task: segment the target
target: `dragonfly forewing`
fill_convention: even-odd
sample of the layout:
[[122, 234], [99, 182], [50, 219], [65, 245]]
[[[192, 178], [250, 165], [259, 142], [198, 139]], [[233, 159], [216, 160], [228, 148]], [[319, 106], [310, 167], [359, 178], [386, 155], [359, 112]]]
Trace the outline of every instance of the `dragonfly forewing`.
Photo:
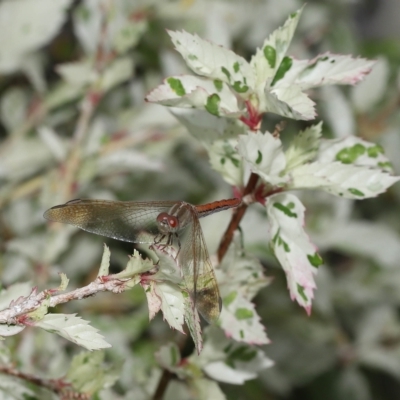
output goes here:
[[151, 208], [148, 202], [126, 202], [99, 200], [83, 199], [78, 200], [73, 200], [62, 205], [56, 206], [46, 211], [44, 217], [48, 220], [70, 224], [78, 227], [84, 230], [104, 236], [124, 241], [138, 243], [154, 243], [155, 238], [160, 235], [157, 225], [157, 216], [162, 212], [167, 212], [176, 202], [171, 201], [151, 202]]

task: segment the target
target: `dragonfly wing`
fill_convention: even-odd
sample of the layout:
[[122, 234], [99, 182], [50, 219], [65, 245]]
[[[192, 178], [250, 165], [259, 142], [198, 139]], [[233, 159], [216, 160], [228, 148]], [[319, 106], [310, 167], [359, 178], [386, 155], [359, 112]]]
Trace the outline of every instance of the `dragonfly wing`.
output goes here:
[[217, 282], [214, 271], [208, 252], [196, 211], [192, 209], [192, 221], [187, 225], [186, 230], [178, 257], [180, 265], [182, 269], [185, 282], [188, 291], [192, 298], [197, 309], [207, 322], [212, 323], [218, 320], [221, 308], [221, 300]]
[[51, 208], [45, 212], [44, 217], [49, 220], [73, 225], [90, 232], [123, 241], [141, 243], [154, 243], [154, 237], [160, 233], [159, 232], [156, 221], [157, 216], [162, 212], [167, 212], [176, 202], [171, 201], [153, 202], [126, 202], [99, 200], [82, 199], [78, 199]]

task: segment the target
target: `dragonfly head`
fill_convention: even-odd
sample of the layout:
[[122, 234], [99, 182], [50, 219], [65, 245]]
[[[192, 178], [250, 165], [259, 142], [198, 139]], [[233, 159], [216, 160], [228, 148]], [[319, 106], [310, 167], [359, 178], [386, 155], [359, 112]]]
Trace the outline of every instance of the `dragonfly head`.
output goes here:
[[165, 212], [161, 212], [157, 217], [157, 223], [160, 233], [165, 234], [172, 233], [176, 232], [179, 228], [179, 223], [178, 218], [169, 214]]

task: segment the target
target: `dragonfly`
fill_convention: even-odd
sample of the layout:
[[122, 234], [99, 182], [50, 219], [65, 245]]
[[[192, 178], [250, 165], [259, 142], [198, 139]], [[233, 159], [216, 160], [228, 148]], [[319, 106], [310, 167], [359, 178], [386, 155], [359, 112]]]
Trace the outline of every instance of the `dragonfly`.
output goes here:
[[127, 242], [159, 245], [163, 248], [177, 244], [176, 258], [181, 269], [184, 285], [190, 296], [197, 310], [208, 323], [214, 323], [219, 317], [222, 303], [216, 278], [203, 235], [199, 219], [214, 213], [237, 207], [241, 204], [241, 199], [233, 198], [200, 205], [195, 205], [182, 201], [153, 201], [147, 202], [125, 201], [114, 201], [87, 199], [75, 199], [61, 205], [56, 205], [45, 212], [44, 217], [49, 220], [73, 225], [85, 231]]

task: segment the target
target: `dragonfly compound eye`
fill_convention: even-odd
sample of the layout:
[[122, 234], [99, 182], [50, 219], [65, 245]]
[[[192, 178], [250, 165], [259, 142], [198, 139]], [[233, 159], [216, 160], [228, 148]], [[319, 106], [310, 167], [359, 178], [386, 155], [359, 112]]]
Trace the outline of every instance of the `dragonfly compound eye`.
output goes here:
[[162, 212], [164, 213], [160, 213], [157, 217], [157, 221], [159, 229], [161, 233], [170, 233], [176, 231], [179, 225], [177, 217], [169, 215], [168, 213]]
[[172, 228], [177, 228], [178, 226], [178, 219], [176, 217], [172, 216], [169, 215], [168, 218], [168, 225]]

